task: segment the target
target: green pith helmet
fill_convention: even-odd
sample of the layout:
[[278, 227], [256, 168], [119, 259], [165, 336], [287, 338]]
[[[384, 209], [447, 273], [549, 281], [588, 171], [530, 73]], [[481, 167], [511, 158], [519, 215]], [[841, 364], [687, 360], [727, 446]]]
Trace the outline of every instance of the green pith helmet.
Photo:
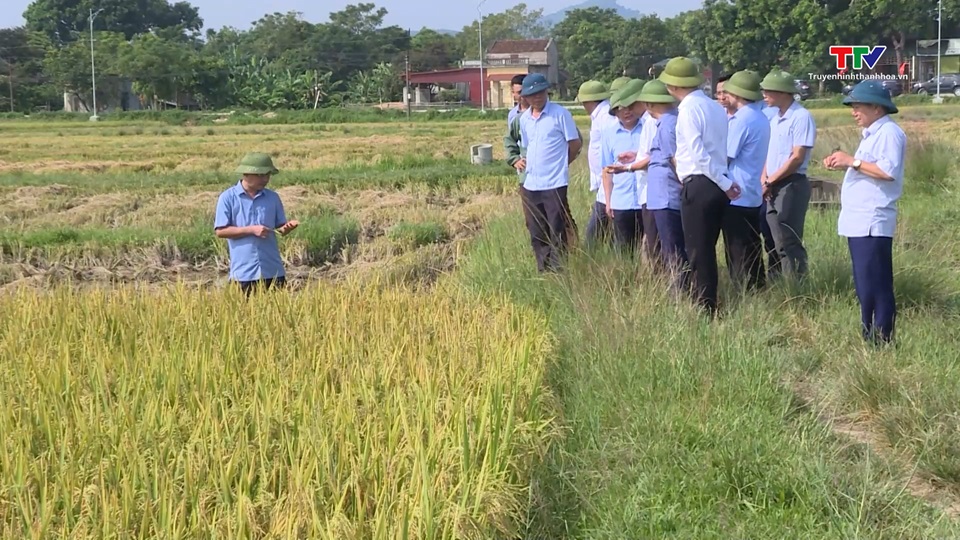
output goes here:
[[623, 76], [625, 77], [619, 77], [611, 82], [609, 89], [611, 93], [615, 93], [631, 80], [631, 78]]
[[611, 103], [610, 114], [615, 116], [617, 107], [628, 107], [637, 101], [629, 99], [639, 93], [643, 86], [643, 81], [636, 79], [629, 79], [621, 88], [617, 90], [611, 98]]
[[796, 83], [794, 77], [790, 73], [780, 70], [773, 70], [765, 77], [760, 84], [762, 90], [786, 93], [791, 95], [797, 92]]
[[590, 102], [598, 102], [610, 98], [611, 94], [607, 87], [604, 83], [593, 80], [585, 82], [581, 85], [576, 99], [581, 103]]
[[668, 61], [663, 71], [658, 78], [662, 82], [667, 85], [683, 88], [696, 88], [702, 85], [705, 80], [697, 64], [688, 58], [684, 57], [676, 57]]
[[252, 152], [244, 156], [235, 172], [241, 174], [255, 174], [259, 175], [270, 174], [276, 174], [280, 172], [274, 165], [272, 159], [268, 154], [256, 152]]
[[731, 76], [724, 85], [723, 90], [728, 93], [750, 101], [756, 102], [762, 100], [762, 95], [760, 89], [760, 78], [755, 72], [743, 71], [739, 71]]
[[641, 92], [637, 97], [637, 100], [644, 103], [660, 103], [669, 104], [676, 103], [676, 99], [670, 95], [664, 83], [658, 80], [651, 80], [645, 84]]

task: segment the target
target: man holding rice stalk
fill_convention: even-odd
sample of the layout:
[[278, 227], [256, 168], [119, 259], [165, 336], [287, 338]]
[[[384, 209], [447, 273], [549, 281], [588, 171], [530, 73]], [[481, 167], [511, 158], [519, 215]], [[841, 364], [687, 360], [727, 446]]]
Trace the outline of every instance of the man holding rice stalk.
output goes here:
[[887, 90], [877, 80], [865, 80], [856, 85], [842, 102], [852, 108], [852, 114], [862, 131], [862, 139], [854, 157], [838, 150], [824, 159], [823, 164], [828, 170], [846, 169], [841, 192], [841, 210], [838, 222], [838, 233], [847, 239], [853, 267], [854, 285], [861, 309], [862, 336], [866, 341], [889, 343], [893, 338], [896, 314], [892, 257], [892, 242], [896, 227], [897, 203], [903, 190], [906, 137], [904, 131], [888, 116], [899, 112]]
[[644, 84], [638, 80], [631, 80], [613, 95], [608, 115], [616, 118], [617, 122], [604, 128], [601, 135], [600, 167], [602, 184], [600, 193], [604, 196], [604, 210], [612, 224], [614, 243], [618, 250], [632, 256], [639, 244], [643, 234], [643, 224], [637, 182], [634, 172], [626, 170], [618, 161], [618, 155], [631, 151], [639, 146], [641, 134], [644, 127], [640, 120], [644, 110], [638, 98]]
[[225, 190], [219, 197], [215, 211], [214, 226], [216, 236], [227, 240], [230, 258], [230, 279], [238, 283], [243, 293], [249, 296], [254, 289], [275, 287], [282, 288], [285, 284], [285, 271], [275, 234], [285, 235], [292, 231], [300, 224], [295, 220], [288, 221], [279, 195], [266, 187], [272, 175], [279, 172], [269, 155], [262, 153], [248, 153], [235, 171], [243, 176], [235, 185]]
[[525, 177], [520, 189], [525, 220], [537, 262], [538, 272], [559, 271], [562, 256], [567, 252], [571, 234], [576, 234], [568, 202], [569, 166], [577, 157], [582, 147], [582, 140], [571, 113], [560, 105], [550, 101], [547, 94], [550, 85], [545, 76], [535, 72], [525, 77], [521, 94], [531, 106], [520, 117], [520, 136], [527, 150], [526, 156]]

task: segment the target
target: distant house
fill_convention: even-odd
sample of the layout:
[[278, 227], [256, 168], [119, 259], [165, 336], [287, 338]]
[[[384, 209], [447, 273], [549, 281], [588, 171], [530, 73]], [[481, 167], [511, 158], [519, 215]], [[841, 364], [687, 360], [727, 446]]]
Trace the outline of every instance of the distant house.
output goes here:
[[531, 73], [543, 73], [555, 89], [561, 81], [557, 47], [553, 39], [532, 39], [528, 40], [497, 40], [487, 49], [481, 72], [480, 60], [462, 60], [459, 68], [414, 73], [410, 73], [411, 91], [405, 98], [411, 100], [412, 104], [423, 105], [430, 102], [432, 97], [441, 86], [453, 86], [461, 95], [463, 100], [473, 105], [484, 105], [491, 108], [508, 108], [514, 106], [509, 81], [516, 75], [525, 75]]
[[546, 77], [552, 88], [556, 88], [560, 82], [559, 57], [556, 42], [551, 38], [545, 39], [511, 40], [496, 40], [486, 51], [484, 65], [486, 72], [484, 77], [489, 84], [489, 105], [494, 108], [513, 107], [513, 102], [510, 86], [510, 79], [517, 74], [541, 73]]

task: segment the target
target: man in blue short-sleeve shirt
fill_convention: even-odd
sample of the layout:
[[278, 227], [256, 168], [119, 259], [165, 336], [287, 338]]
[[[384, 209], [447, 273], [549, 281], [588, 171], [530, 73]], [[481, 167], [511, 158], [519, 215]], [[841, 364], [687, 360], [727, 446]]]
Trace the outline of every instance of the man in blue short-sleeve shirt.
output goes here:
[[274, 166], [270, 156], [262, 153], [250, 153], [244, 157], [236, 172], [242, 174], [242, 178], [233, 186], [220, 193], [215, 212], [214, 225], [216, 236], [227, 240], [230, 258], [230, 279], [238, 283], [242, 291], [248, 296], [255, 287], [282, 287], [285, 283], [285, 272], [277, 241], [276, 234], [285, 235], [298, 227], [298, 221], [288, 221], [279, 195], [275, 192], [265, 188], [271, 176], [279, 172]]
[[793, 75], [782, 71], [773, 71], [765, 77], [761, 84], [764, 99], [769, 106], [777, 108], [777, 113], [770, 118], [771, 131], [767, 155], [761, 179], [764, 196], [767, 201], [767, 219], [775, 243], [778, 256], [777, 267], [770, 269], [769, 276], [777, 277], [782, 271], [799, 279], [806, 275], [808, 263], [807, 254], [803, 242], [805, 219], [811, 194], [811, 186], [806, 173], [816, 139], [816, 125], [811, 113], [793, 99], [796, 92], [796, 83]]
[[525, 219], [537, 263], [538, 271], [543, 272], [559, 270], [562, 256], [566, 253], [568, 246], [568, 233], [572, 220], [567, 195], [569, 180], [569, 166], [578, 155], [582, 147], [582, 140], [571, 113], [560, 105], [550, 101], [547, 94], [550, 84], [542, 74], [532, 73], [524, 78], [521, 96], [526, 99], [530, 106], [519, 118], [521, 139], [526, 147], [525, 176], [520, 189]]
[[765, 280], [760, 219], [760, 210], [762, 203], [761, 177], [769, 144], [770, 132], [770, 120], [753, 105], [762, 99], [759, 76], [747, 71], [741, 71], [734, 74], [725, 84], [725, 100], [735, 110], [728, 124], [728, 169], [731, 176], [742, 188], [741, 197], [733, 202], [725, 215], [722, 229], [727, 263], [731, 278], [734, 283], [756, 289], [763, 287]]

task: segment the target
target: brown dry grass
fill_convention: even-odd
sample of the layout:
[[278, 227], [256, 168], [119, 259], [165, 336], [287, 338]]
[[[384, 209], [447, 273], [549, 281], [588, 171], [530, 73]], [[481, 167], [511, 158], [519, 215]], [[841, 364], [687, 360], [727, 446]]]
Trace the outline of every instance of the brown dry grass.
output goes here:
[[337, 132], [309, 131], [291, 126], [286, 132], [256, 127], [244, 132], [211, 127], [212, 135], [197, 135], [198, 130], [187, 132], [174, 127], [167, 136], [150, 132], [140, 135], [120, 134], [123, 130], [105, 125], [99, 128], [99, 133], [63, 131], [61, 137], [44, 131], [12, 132], [0, 130], [0, 148], [9, 148], [6, 160], [0, 160], [0, 173], [113, 172], [125, 171], [156, 172], [230, 171], [245, 152], [255, 150], [270, 153], [289, 169], [313, 169], [352, 163], [374, 163], [401, 153], [432, 156], [438, 158], [468, 155], [470, 144], [486, 142], [494, 145], [495, 159], [502, 159], [503, 126], [497, 122], [476, 124], [469, 129], [436, 130], [404, 125], [346, 127]]

